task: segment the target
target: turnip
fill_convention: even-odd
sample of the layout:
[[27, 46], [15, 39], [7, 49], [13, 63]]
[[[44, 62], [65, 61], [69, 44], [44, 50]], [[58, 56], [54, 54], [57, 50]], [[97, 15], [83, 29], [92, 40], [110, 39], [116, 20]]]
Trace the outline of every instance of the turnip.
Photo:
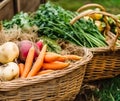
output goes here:
[[19, 41], [18, 45], [20, 53], [19, 57], [21, 61], [25, 61], [29, 50], [32, 45], [35, 47], [34, 59], [38, 56], [39, 52], [39, 50], [37, 46], [34, 42], [28, 40], [24, 40], [20, 42]]
[[4, 43], [4, 44], [0, 46], [0, 63], [6, 63], [14, 61], [17, 57], [18, 59], [19, 53], [19, 49], [16, 43], [12, 42], [8, 42]]
[[10, 81], [11, 80], [19, 77], [19, 68], [17, 64], [13, 62], [10, 62], [6, 64], [0, 66], [0, 80], [5, 81]]

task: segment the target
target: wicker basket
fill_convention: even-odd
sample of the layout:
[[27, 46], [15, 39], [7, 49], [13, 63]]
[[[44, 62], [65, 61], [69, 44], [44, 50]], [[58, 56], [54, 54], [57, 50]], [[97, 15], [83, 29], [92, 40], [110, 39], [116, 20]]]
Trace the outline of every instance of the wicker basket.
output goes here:
[[[102, 7], [97, 4], [97, 6], [95, 6], [100, 8], [102, 8], [100, 9], [104, 11], [90, 11], [82, 13], [79, 14], [79, 15], [72, 19], [70, 23], [72, 24], [76, 22], [79, 19], [84, 16], [85, 16], [97, 13], [99, 14], [103, 14], [105, 17], [107, 16], [113, 18], [116, 23], [117, 28], [118, 32], [118, 34], [117, 32], [115, 36], [112, 32], [109, 31], [109, 27], [107, 22], [106, 21], [106, 17], [105, 19], [104, 19], [107, 26], [105, 31], [106, 37], [107, 35], [108, 40], [105, 41], [108, 43], [108, 47], [89, 48], [89, 49], [93, 54], [94, 55], [92, 59], [88, 64], [86, 70], [84, 81], [85, 82], [87, 82], [101, 79], [110, 78], [114, 77], [120, 74], [120, 47], [117, 47], [115, 43], [119, 41], [117, 40], [120, 34], [120, 24], [115, 16], [109, 13], [105, 12], [105, 8], [104, 10]], [[84, 6], [80, 8], [79, 7], [78, 12], [81, 11], [81, 10], [86, 8], [88, 6]], [[92, 7], [96, 5], [96, 4], [88, 4], [90, 8], [91, 5], [92, 5]]]
[[0, 20], [11, 19], [13, 17], [14, 13], [14, 9], [13, 0], [3, 0], [1, 1], [0, 2], [0, 12], [1, 16], [0, 14]]
[[6, 82], [0, 82], [0, 100], [4, 101], [25, 101], [29, 100], [40, 101], [73, 101], [78, 93], [81, 87], [83, 81], [86, 68], [86, 64], [90, 61], [93, 55], [92, 54], [88, 49], [84, 48], [77, 48], [69, 47], [66, 49], [68, 49], [70, 53], [78, 54], [83, 57], [82, 59], [76, 62], [73, 62], [68, 68], [61, 70], [57, 70], [48, 74], [44, 74], [40, 76], [35, 76], [30, 78], [20, 79], [21, 78], [10, 81]]
[[101, 48], [89, 49], [93, 52], [94, 56], [90, 62], [88, 63], [85, 75], [84, 82], [88, 82], [90, 81], [103, 79], [110, 78], [114, 77], [120, 74], [120, 47], [118, 47], [113, 51], [112, 51], [107, 47], [103, 47], [105, 48]]

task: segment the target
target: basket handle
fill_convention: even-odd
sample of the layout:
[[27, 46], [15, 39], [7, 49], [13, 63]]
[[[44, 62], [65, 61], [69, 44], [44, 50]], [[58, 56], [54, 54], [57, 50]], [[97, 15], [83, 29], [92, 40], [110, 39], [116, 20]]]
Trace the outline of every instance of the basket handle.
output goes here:
[[89, 8], [94, 7], [100, 8], [101, 11], [106, 11], [104, 7], [102, 5], [94, 3], [92, 3], [84, 5], [78, 9], [77, 8], [77, 12], [80, 12], [84, 10]]
[[[110, 28], [108, 23], [106, 19], [106, 17], [104, 17], [104, 20], [107, 25], [105, 33], [106, 35], [106, 39], [108, 40], [106, 40], [108, 44], [110, 47], [110, 49], [114, 50], [116, 45], [115, 45], [119, 36], [120, 36], [120, 24], [117, 18], [112, 14], [102, 11], [91, 11], [87, 12], [81, 13], [80, 14], [73, 18], [70, 22], [71, 25], [75, 23], [76, 21], [85, 16], [97, 13], [100, 14], [104, 14], [102, 15], [110, 17], [116, 22], [116, 26], [117, 32], [114, 38], [110, 36], [112, 35], [109, 35], [113, 32], [110, 32]], [[109, 39], [111, 38], [114, 39], [110, 41]]]

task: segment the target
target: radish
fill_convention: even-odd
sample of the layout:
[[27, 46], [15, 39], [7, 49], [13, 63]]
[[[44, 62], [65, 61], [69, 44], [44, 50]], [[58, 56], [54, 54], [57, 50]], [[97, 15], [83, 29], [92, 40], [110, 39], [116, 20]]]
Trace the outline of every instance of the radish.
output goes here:
[[39, 49], [35, 43], [31, 41], [28, 40], [24, 40], [20, 42], [19, 41], [18, 45], [20, 53], [19, 57], [21, 61], [25, 61], [27, 56], [28, 52], [32, 45], [35, 47], [34, 59], [38, 56], [39, 52]]
[[36, 44], [40, 51], [42, 49], [43, 45], [43, 41], [42, 40], [38, 40], [40, 41], [36, 42]]

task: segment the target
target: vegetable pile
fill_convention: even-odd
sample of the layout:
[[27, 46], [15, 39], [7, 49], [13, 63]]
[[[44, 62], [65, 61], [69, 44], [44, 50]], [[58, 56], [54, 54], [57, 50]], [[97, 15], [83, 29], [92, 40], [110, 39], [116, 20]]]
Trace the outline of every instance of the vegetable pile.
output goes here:
[[8, 42], [4, 43], [4, 44], [0, 46], [0, 62], [2, 65], [0, 67], [0, 80], [6, 81], [20, 77], [19, 76], [19, 69], [18, 65], [14, 62], [12, 62], [16, 60], [14, 59], [17, 59], [19, 55], [19, 49], [17, 45], [18, 44], [16, 44], [12, 42]]
[[25, 78], [30, 77], [37, 76], [51, 72], [56, 71], [54, 70], [59, 70], [63, 69], [67, 67], [72, 63], [76, 61], [81, 59], [83, 57], [81, 57], [77, 55], [71, 54], [67, 55], [69, 54], [64, 55], [53, 52], [48, 51], [47, 49], [47, 45], [40, 41], [36, 42], [36, 43], [29, 40], [22, 40], [17, 43], [11, 42], [6, 42], [0, 46], [0, 64], [1, 62], [0, 69], [0, 80], [3, 81], [8, 81], [19, 78]]

